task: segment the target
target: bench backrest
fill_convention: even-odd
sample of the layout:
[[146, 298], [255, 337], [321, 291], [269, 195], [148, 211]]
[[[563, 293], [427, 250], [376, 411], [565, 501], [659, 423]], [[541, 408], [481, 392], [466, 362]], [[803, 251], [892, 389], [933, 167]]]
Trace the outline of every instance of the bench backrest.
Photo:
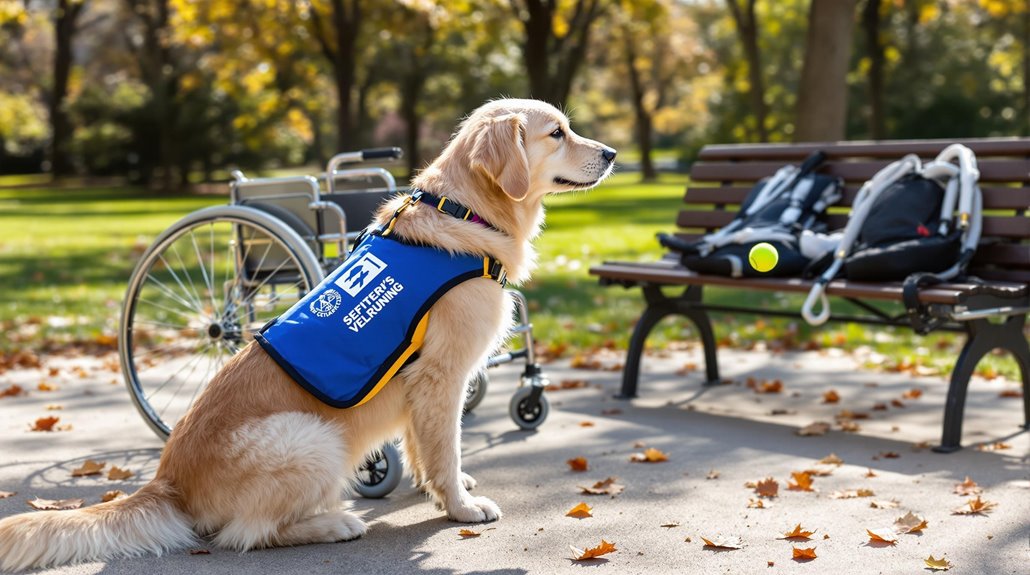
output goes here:
[[826, 144], [766, 144], [710, 145], [703, 148], [691, 171], [691, 182], [685, 196], [685, 205], [678, 215], [677, 224], [683, 237], [693, 240], [730, 222], [749, 190], [759, 179], [770, 176], [782, 165], [799, 163], [814, 150], [823, 150], [829, 159], [819, 171], [843, 177], [848, 185], [843, 200], [831, 209], [828, 218], [831, 230], [842, 228], [847, 220], [847, 214], [861, 184], [886, 165], [911, 152], [929, 161], [948, 145], [957, 141], [969, 147], [976, 154], [981, 175], [980, 183], [984, 198], [984, 223], [983, 238], [970, 272], [984, 278], [1030, 283], [1030, 139], [960, 139], [909, 141], [849, 142]]

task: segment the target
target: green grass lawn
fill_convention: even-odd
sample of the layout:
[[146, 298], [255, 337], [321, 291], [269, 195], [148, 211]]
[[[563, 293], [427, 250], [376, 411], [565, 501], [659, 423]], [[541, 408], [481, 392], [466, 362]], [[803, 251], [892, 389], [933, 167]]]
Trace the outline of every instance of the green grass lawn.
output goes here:
[[[190, 211], [227, 201], [224, 196], [160, 195], [133, 188], [85, 188], [55, 189], [24, 187], [0, 191], [0, 325], [6, 336], [0, 339], [0, 351], [18, 347], [45, 348], [70, 342], [106, 340], [115, 333], [121, 300], [135, 261], [157, 234]], [[648, 260], [661, 255], [654, 233], [670, 230], [687, 181], [685, 176], [665, 175], [656, 183], [640, 184], [636, 174], [618, 174], [597, 190], [548, 199], [547, 228], [537, 243], [540, 265], [533, 281], [523, 288], [530, 299], [536, 336], [540, 342], [573, 350], [609, 345], [626, 346], [631, 326], [644, 307], [639, 291], [619, 287], [603, 288], [586, 272], [591, 265], [610, 259]], [[809, 342], [851, 349], [867, 345], [888, 357], [887, 365], [916, 364], [947, 370], [954, 361], [962, 339], [947, 333], [919, 339], [908, 331], [839, 324], [811, 332], [802, 320], [762, 320], [756, 317], [715, 315], [717, 337], [725, 344], [749, 347], [763, 341], [772, 345], [802, 346]], [[770, 293], [709, 289], [705, 299], [726, 304], [772, 306], [799, 310], [801, 297]], [[651, 337], [654, 346], [693, 337], [688, 323], [669, 318]], [[1016, 376], [1015, 364], [1008, 357], [990, 356], [980, 366], [981, 372]], [[834, 301], [835, 310], [847, 311], [846, 302]]]

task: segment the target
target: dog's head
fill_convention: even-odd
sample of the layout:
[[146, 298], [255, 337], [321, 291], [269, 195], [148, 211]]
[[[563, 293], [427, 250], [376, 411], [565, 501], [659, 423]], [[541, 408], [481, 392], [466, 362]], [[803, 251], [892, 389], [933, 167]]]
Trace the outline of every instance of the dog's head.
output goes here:
[[484, 175], [512, 200], [538, 199], [547, 194], [588, 189], [596, 185], [611, 173], [616, 151], [602, 143], [579, 136], [570, 127], [568, 118], [552, 105], [537, 100], [501, 99], [484, 104], [468, 117], [454, 140], [469, 145], [467, 155], [471, 170]]

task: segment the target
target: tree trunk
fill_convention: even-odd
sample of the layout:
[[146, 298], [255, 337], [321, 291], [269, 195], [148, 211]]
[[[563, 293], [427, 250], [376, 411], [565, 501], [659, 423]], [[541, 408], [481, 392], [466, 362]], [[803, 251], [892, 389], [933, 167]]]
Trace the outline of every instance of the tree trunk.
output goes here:
[[[337, 123], [338, 145], [339, 151], [348, 151], [357, 148], [359, 139], [355, 133], [352, 112], [352, 90], [354, 86], [356, 59], [356, 41], [362, 17], [359, 0], [353, 0], [349, 3], [344, 0], [333, 0], [333, 22], [336, 40], [335, 60], [333, 64], [334, 78], [338, 99]], [[350, 7], [347, 11], [348, 3]]]
[[812, 0], [796, 116], [795, 142], [843, 140], [845, 135], [848, 91], [846, 78], [851, 54], [856, 0]]
[[624, 51], [630, 84], [635, 115], [635, 126], [640, 155], [642, 181], [655, 181], [656, 173], [652, 157], [652, 145], [653, 119], [644, 102], [645, 96], [639, 72], [636, 67], [636, 54], [633, 40], [628, 29], [624, 27], [623, 42]]
[[55, 45], [53, 79], [53, 85], [49, 101], [49, 118], [51, 126], [51, 171], [54, 177], [66, 176], [72, 172], [72, 167], [67, 146], [71, 136], [72, 128], [65, 105], [72, 62], [72, 44], [76, 29], [76, 22], [84, 3], [73, 3], [69, 0], [59, 0], [54, 19]]
[[748, 67], [749, 85], [749, 94], [752, 110], [755, 115], [758, 140], [762, 142], [768, 141], [768, 130], [766, 125], [767, 107], [764, 98], [765, 90], [757, 35], [758, 31], [757, 22], [755, 16], [755, 0], [747, 0], [746, 14], [742, 11], [736, 0], [727, 0], [733, 16], [743, 48]]
[[868, 74], [868, 84], [869, 106], [868, 127], [870, 139], [879, 140], [885, 138], [884, 99], [884, 76], [885, 60], [884, 47], [881, 42], [880, 33], [881, 18], [880, 13], [882, 0], [866, 0], [862, 20], [865, 37], [867, 54], [870, 59], [870, 66]]
[[555, 13], [558, 9], [555, 0], [524, 0], [523, 5], [528, 16], [523, 20], [521, 13], [515, 8], [524, 28], [525, 34], [522, 50], [528, 78], [531, 97], [543, 100], [560, 107], [566, 104], [577, 72], [584, 58], [589, 41], [590, 30], [600, 14], [603, 0], [577, 0], [565, 34], [560, 38], [555, 35], [553, 25]]

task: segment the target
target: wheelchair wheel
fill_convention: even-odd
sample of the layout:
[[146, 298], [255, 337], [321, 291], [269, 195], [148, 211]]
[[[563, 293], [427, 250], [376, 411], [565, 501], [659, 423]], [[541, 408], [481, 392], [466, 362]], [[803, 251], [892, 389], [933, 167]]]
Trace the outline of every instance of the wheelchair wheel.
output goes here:
[[513, 421], [523, 430], [533, 430], [540, 426], [546, 419], [549, 413], [549, 402], [546, 396], [541, 394], [535, 405], [531, 407], [529, 398], [535, 388], [528, 384], [517, 389], [510, 401], [509, 408], [509, 414]]
[[396, 489], [400, 482], [403, 474], [403, 470], [399, 452], [393, 442], [388, 442], [368, 456], [364, 464], [359, 468], [355, 488], [358, 494], [365, 498], [376, 499], [384, 497]]
[[270, 319], [278, 317], [321, 280], [323, 273], [317, 259], [299, 235], [283, 222], [258, 210], [242, 206], [218, 206], [191, 213], [163, 232], [143, 255], [131, 277], [122, 310], [119, 343], [120, 364], [133, 402], [152, 430], [164, 440], [210, 380], [230, 358], [252, 340], [255, 333]]
[[486, 394], [488, 387], [489, 379], [486, 373], [481, 372], [470, 382], [465, 401], [463, 413], [469, 413], [479, 405]]

